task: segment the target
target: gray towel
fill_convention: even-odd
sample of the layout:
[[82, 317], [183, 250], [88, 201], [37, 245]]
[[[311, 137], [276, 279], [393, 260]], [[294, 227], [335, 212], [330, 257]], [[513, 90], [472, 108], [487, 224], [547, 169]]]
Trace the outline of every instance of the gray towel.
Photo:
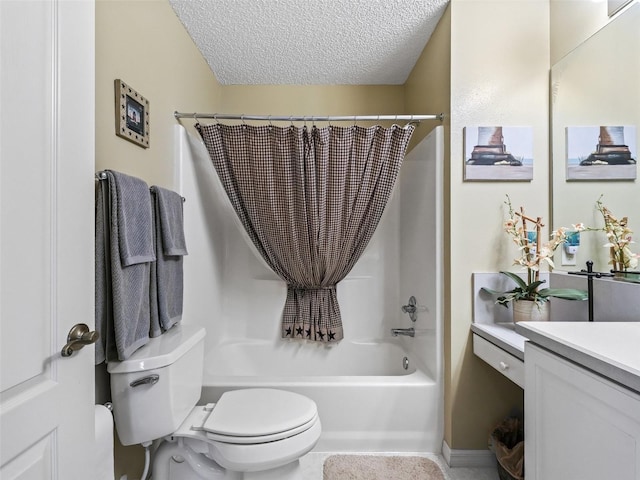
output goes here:
[[[125, 198], [130, 200], [132, 196], [120, 190], [113, 172], [106, 171], [107, 180], [99, 182], [96, 204], [96, 319], [96, 328], [100, 334], [100, 339], [96, 347], [96, 364], [106, 361], [127, 359], [134, 351], [148, 342], [150, 326], [149, 285], [150, 281], [150, 263], [136, 263], [125, 267], [121, 261], [119, 239], [121, 238], [119, 212]], [[142, 218], [140, 225], [147, 225], [150, 230], [153, 224], [150, 218], [147, 222]], [[128, 231], [124, 237], [133, 238], [141, 238], [149, 233], [131, 236]], [[139, 225], [129, 222], [124, 222], [126, 228], [137, 228]], [[151, 213], [148, 186], [146, 202]], [[106, 213], [102, 206], [106, 198]], [[138, 198], [144, 205], [146, 199]]]
[[[109, 270], [106, 249], [109, 244], [109, 229], [105, 223], [105, 219], [109, 217], [109, 202], [107, 180], [97, 182], [96, 195], [95, 228], [95, 328], [99, 334], [99, 338], [95, 345], [95, 365], [100, 364], [106, 360], [108, 347], [115, 346], [111, 333], [113, 327], [111, 309], [111, 300], [110, 285], [106, 282]], [[112, 351], [111, 358], [117, 358]]]
[[117, 216], [119, 236], [119, 250], [123, 267], [140, 263], [147, 263], [155, 260], [153, 240], [153, 216], [148, 185], [141, 179], [113, 171], [107, 171], [112, 177], [111, 181], [118, 193], [117, 198]]
[[151, 265], [151, 285], [150, 289], [151, 299], [151, 336], [156, 336], [167, 330], [181, 320], [183, 307], [183, 255], [187, 254], [184, 236], [183, 211], [183, 198], [175, 192], [156, 186], [151, 186], [154, 207], [156, 262]]
[[165, 255], [174, 256], [188, 255], [184, 234], [183, 209], [183, 198], [177, 193], [158, 186], [152, 186], [151, 189], [155, 196], [155, 218], [160, 220], [160, 228], [163, 251]]

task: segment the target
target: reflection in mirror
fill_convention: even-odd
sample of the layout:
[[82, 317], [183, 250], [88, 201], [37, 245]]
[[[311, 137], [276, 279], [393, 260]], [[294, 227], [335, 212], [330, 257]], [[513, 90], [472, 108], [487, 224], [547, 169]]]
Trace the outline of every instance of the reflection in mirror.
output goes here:
[[631, 2], [632, 0], [607, 0], [608, 16], [612, 16], [625, 6], [627, 4]]
[[[640, 4], [634, 4], [552, 67], [551, 73], [552, 215], [554, 228], [580, 223], [601, 229], [605, 223], [595, 204], [602, 194], [602, 203], [618, 218], [627, 216], [637, 242], [630, 247], [633, 252], [640, 253], [640, 181], [637, 177], [638, 137], [640, 130]], [[591, 150], [598, 153], [605, 141], [599, 138], [603, 127], [614, 127], [625, 144], [618, 150], [625, 150], [626, 172], [605, 175], [605, 168], [596, 171], [599, 167], [613, 168], [603, 163], [583, 167], [593, 169], [586, 180], [569, 172], [567, 136], [583, 130], [576, 127], [593, 127], [599, 133], [592, 142]], [[573, 270], [584, 268], [586, 260], [593, 260], [595, 271], [609, 271], [609, 249], [603, 246], [608, 240], [603, 232], [582, 232], [580, 245], [572, 259], [576, 266], [562, 265], [567, 259], [555, 258], [557, 270]]]

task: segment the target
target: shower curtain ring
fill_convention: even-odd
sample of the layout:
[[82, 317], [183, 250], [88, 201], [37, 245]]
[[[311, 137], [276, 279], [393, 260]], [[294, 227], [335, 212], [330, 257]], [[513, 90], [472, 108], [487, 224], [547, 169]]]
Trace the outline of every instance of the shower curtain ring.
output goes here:
[[216, 125], [219, 125], [219, 121], [217, 117], [217, 113], [214, 113], [213, 117], [216, 123]]
[[195, 111], [193, 114], [193, 118], [197, 125], [199, 122], [197, 117], [197, 113]]
[[411, 116], [411, 120], [409, 121], [407, 125], [415, 125], [416, 127], [420, 125], [421, 121], [419, 119], [415, 119], [413, 113]]

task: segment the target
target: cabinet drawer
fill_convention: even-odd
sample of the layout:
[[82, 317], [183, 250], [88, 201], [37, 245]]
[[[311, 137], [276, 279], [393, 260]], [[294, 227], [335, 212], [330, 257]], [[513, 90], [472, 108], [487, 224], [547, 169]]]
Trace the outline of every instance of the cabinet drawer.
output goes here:
[[474, 354], [482, 359], [494, 368], [519, 386], [524, 389], [525, 383], [524, 362], [484, 339], [477, 334], [473, 334], [473, 344]]

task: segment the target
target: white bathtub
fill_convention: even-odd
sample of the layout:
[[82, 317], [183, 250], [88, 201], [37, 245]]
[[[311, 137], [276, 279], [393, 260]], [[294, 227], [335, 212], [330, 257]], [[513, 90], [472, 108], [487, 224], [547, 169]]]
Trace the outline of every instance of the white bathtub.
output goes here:
[[[204, 389], [201, 401], [215, 402], [225, 390], [254, 387], [274, 387], [300, 392], [318, 403], [323, 430], [317, 451], [440, 452], [443, 435], [443, 250], [442, 246], [444, 135], [442, 126], [437, 127], [408, 154], [403, 163], [396, 189], [366, 250], [347, 277], [337, 287], [346, 339], [331, 349], [279, 340], [280, 321], [287, 286], [267, 268], [246, 239], [201, 141], [188, 135], [180, 125], [177, 134], [180, 191], [187, 199], [184, 215], [190, 254], [184, 259], [184, 320], [206, 328]], [[415, 324], [400, 309], [414, 295], [421, 308]], [[390, 337], [390, 329], [416, 327], [416, 338]], [[405, 356], [409, 359], [409, 370], [403, 370], [402, 361]]]
[[[201, 402], [216, 402], [224, 391], [241, 388], [266, 387], [288, 390], [306, 395], [317, 403], [324, 433], [314, 451], [335, 451], [440, 452], [442, 439], [442, 390], [426, 369], [402, 349], [400, 340], [392, 339], [388, 342], [357, 343], [344, 341], [332, 348], [283, 342], [278, 342], [274, 350], [274, 342], [240, 340], [221, 344], [208, 349], [205, 358], [204, 384]], [[403, 369], [403, 360], [407, 356], [410, 368]]]

